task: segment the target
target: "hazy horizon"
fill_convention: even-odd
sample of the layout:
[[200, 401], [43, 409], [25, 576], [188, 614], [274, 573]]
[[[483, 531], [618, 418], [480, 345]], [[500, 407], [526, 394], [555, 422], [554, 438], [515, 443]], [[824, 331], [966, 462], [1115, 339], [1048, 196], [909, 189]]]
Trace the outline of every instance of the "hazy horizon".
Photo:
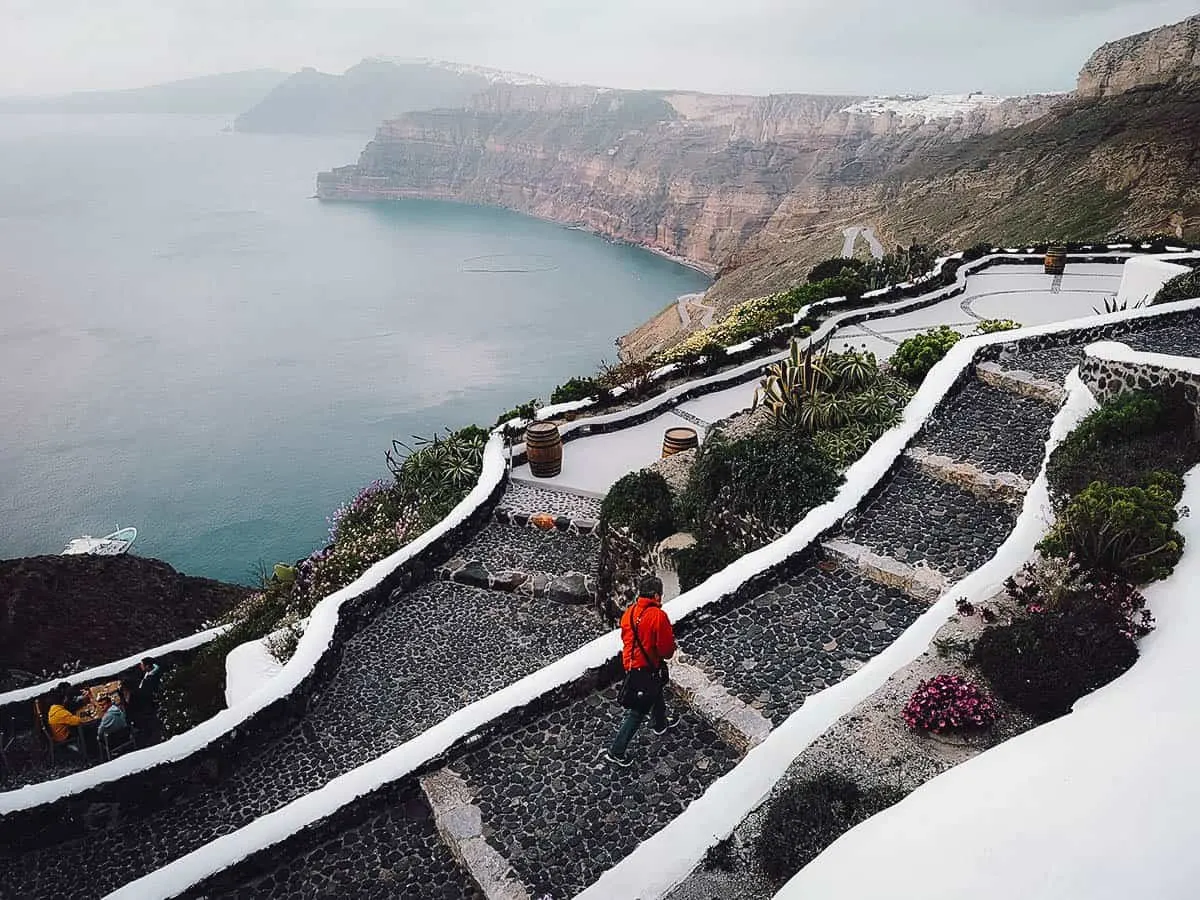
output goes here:
[[904, 7], [885, 0], [747, 0], [736, 6], [665, 0], [652, 4], [622, 0], [587, 9], [553, 0], [515, 0], [482, 8], [468, 0], [363, 1], [344, 9], [331, 0], [215, 0], [200, 9], [183, 3], [119, 0], [102, 8], [77, 0], [68, 0], [52, 9], [31, 0], [0, 0], [0, 97], [43, 96], [90, 90], [132, 89], [203, 76], [261, 69], [295, 72], [307, 67], [338, 74], [367, 57], [428, 58], [531, 74], [554, 82], [636, 89], [683, 90], [738, 94], [799, 93], [839, 94], [960, 93], [979, 90], [1000, 95], [1070, 90], [1089, 53], [1105, 42], [1195, 15], [1195, 0], [1067, 0], [1046, 8], [1039, 0], [919, 0]]

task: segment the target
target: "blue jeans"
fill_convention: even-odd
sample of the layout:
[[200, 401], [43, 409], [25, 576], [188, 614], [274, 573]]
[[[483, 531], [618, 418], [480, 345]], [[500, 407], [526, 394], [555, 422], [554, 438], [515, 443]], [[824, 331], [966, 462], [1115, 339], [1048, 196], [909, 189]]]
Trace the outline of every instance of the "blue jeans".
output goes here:
[[[646, 717], [646, 713], [633, 709], [628, 709], [625, 713], [623, 720], [611, 747], [611, 752], [614, 756], [621, 757], [625, 756], [628, 746], [634, 735]], [[662, 730], [666, 725], [666, 707], [661, 691], [649, 711], [653, 728]]]

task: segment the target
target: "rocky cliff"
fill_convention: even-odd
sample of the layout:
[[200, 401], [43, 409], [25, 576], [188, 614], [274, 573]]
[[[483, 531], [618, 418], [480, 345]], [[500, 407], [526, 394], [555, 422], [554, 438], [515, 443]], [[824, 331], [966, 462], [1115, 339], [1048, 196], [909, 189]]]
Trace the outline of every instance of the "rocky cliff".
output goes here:
[[721, 273], [709, 296], [723, 309], [739, 298], [786, 286], [802, 277], [813, 261], [839, 252], [847, 225], [872, 225], [887, 246], [915, 240], [955, 245], [978, 237], [1028, 240], [1034, 235], [1089, 238], [1117, 231], [1173, 231], [1193, 237], [1200, 228], [1200, 161], [1193, 143], [1200, 119], [1194, 80], [1179, 75], [1195, 20], [1135, 38], [1121, 50], [1098, 52], [1081, 76], [1081, 96], [881, 98], [797, 94], [755, 97], [535, 85], [496, 85], [472, 99], [466, 110], [409, 113], [383, 124], [356, 164], [319, 175], [318, 195], [326, 199], [441, 198], [504, 206], [688, 258]]
[[0, 560], [0, 683], [7, 683], [9, 670], [35, 674], [79, 661], [84, 668], [127, 656], [197, 632], [207, 620], [216, 618], [249, 593], [248, 588], [182, 575], [161, 561], [127, 555], [117, 556], [71, 555]]
[[1095, 52], [1079, 73], [1076, 94], [1081, 98], [1109, 97], [1142, 87], [1167, 84], [1200, 77], [1200, 14], [1181, 22], [1124, 38], [1104, 45]]

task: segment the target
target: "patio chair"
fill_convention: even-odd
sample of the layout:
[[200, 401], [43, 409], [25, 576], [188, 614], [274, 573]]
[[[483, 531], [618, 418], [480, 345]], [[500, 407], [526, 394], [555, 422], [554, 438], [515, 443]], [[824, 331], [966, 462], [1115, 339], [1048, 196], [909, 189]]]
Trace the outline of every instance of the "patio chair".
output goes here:
[[136, 747], [136, 741], [133, 728], [128, 727], [100, 735], [101, 752], [105, 761], [111, 760], [114, 756]]
[[54, 767], [56, 760], [56, 752], [61, 748], [76, 752], [84, 761], [88, 761], [88, 754], [83, 739], [82, 734], [78, 728], [72, 728], [70, 737], [67, 741], [60, 743], [55, 741], [46, 724], [42, 709], [42, 704], [40, 700], [34, 700], [35, 717], [38, 737], [43, 744], [47, 754], [48, 765]]
[[6, 726], [0, 727], [0, 781], [4, 780], [14, 773], [8, 755], [8, 751], [16, 740], [17, 736], [17, 731], [11, 718]]

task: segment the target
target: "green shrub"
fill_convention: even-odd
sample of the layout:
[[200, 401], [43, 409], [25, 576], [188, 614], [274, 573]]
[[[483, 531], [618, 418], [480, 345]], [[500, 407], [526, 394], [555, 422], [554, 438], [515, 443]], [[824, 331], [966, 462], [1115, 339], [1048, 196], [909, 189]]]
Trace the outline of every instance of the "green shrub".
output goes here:
[[1184, 537], [1174, 528], [1179, 518], [1175, 505], [1179, 497], [1171, 492], [1169, 474], [1150, 479], [1148, 487], [1120, 487], [1094, 481], [1070, 501], [1038, 548], [1048, 555], [1066, 558], [1072, 556], [1086, 569], [1099, 569], [1138, 584], [1167, 577], [1182, 555]]
[[550, 399], [551, 405], [578, 401], [598, 396], [606, 390], [595, 377], [573, 377], [566, 382], [556, 387], [552, 393]]
[[961, 259], [963, 263], [974, 261], [990, 254], [992, 249], [991, 242], [979, 242], [964, 250]]
[[679, 517], [699, 538], [707, 533], [723, 513], [751, 518], [769, 529], [788, 530], [810, 510], [831, 498], [842, 480], [830, 459], [815, 449], [807, 438], [797, 432], [769, 430], [731, 441], [718, 431], [711, 432], [698, 452], [679, 502]]
[[849, 829], [902, 799], [900, 792], [887, 789], [864, 789], [838, 774], [828, 773], [787, 785], [768, 805], [755, 847], [756, 858], [763, 871], [777, 884], [784, 883]]
[[682, 592], [689, 590], [703, 582], [712, 575], [734, 562], [744, 554], [730, 543], [714, 535], [706, 541], [675, 552], [674, 563]]
[[919, 385], [937, 362], [944, 358], [949, 351], [962, 336], [948, 326], [943, 325], [915, 335], [901, 342], [890, 361], [891, 368], [894, 373], [914, 385]]
[[944, 262], [940, 274], [940, 279], [942, 284], [946, 286], [954, 284], [957, 280], [956, 276], [963, 263], [957, 259], [949, 259]]
[[428, 528], [445, 517], [477, 483], [482, 467], [483, 450], [489, 433], [476, 426], [468, 426], [443, 436], [437, 435], [431, 438], [415, 438], [412, 446], [399, 441], [393, 441], [393, 449], [386, 453], [387, 463], [403, 496], [416, 499], [419, 503], [420, 520]]
[[1085, 595], [1059, 609], [1030, 614], [1008, 624], [989, 627], [980, 635], [972, 653], [972, 659], [988, 680], [996, 695], [1039, 721], [1046, 721], [1067, 713], [1079, 698], [1113, 680], [1132, 666], [1138, 655], [1137, 647], [1119, 613], [1102, 601], [1093, 601]]
[[506, 411], [499, 415], [492, 427], [494, 429], [513, 419], [532, 420], [540, 407], [542, 402], [535, 398]]
[[648, 545], [653, 544], [674, 532], [673, 499], [669, 486], [661, 474], [650, 470], [642, 470], [625, 475], [615, 483], [604, 498], [601, 508], [601, 520], [609, 525], [626, 527]]
[[980, 322], [976, 329], [977, 333], [982, 334], [988, 334], [1017, 329], [1022, 327], [1021, 323], [1011, 319], [987, 319]]
[[848, 271], [852, 274], [859, 272], [864, 268], [865, 264], [862, 260], [844, 257], [835, 257], [820, 262], [810, 270], [807, 280], [811, 283], [819, 282], [842, 275]]
[[1119, 486], [1144, 486], [1147, 472], [1164, 471], [1180, 476], [1200, 460], [1200, 443], [1193, 437], [1193, 411], [1180, 390], [1165, 392], [1130, 392], [1113, 399], [1088, 415], [1052, 452], [1047, 467], [1048, 486], [1057, 509], [1095, 480]]
[[1154, 297], [1151, 305], [1156, 305], [1200, 297], [1200, 268], [1189, 272], [1180, 274], [1167, 281], [1159, 290]]

